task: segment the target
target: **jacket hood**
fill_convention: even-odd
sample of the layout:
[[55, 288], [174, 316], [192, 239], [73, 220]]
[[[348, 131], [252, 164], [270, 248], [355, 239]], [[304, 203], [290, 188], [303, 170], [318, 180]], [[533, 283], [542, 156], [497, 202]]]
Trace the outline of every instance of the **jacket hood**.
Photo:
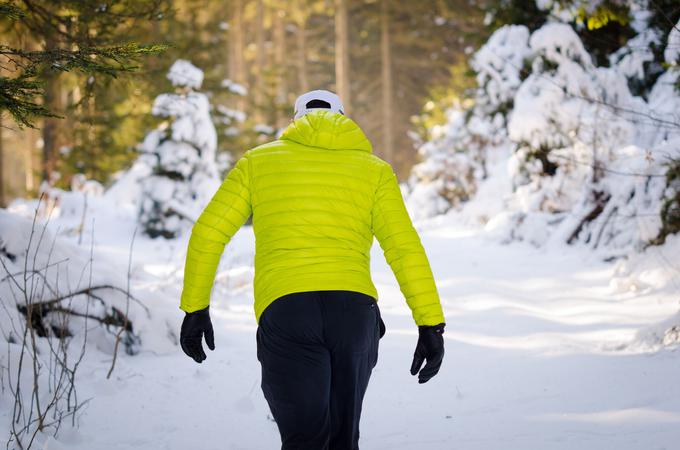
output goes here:
[[293, 121], [281, 134], [280, 139], [293, 141], [308, 146], [337, 150], [358, 150], [372, 153], [372, 145], [358, 125], [352, 120], [342, 114], [324, 110], [307, 113], [302, 117]]

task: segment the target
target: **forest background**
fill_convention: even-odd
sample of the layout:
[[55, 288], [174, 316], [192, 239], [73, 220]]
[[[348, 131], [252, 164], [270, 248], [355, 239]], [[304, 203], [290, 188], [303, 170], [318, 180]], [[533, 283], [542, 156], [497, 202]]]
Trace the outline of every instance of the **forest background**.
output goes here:
[[[402, 179], [417, 160], [414, 140], [425, 139], [433, 122], [444, 122], [443, 107], [475, 83], [467, 68], [467, 57], [500, 23], [484, 23], [485, 12], [499, 5], [458, 0], [419, 1], [279, 0], [118, 0], [102, 2], [28, 0], [2, 3], [1, 35], [3, 44], [1, 76], [5, 103], [26, 96], [36, 107], [23, 118], [12, 117], [4, 103], [0, 142], [0, 204], [5, 205], [15, 197], [37, 195], [42, 180], [56, 186], [69, 186], [72, 174], [80, 173], [106, 184], [117, 171], [127, 169], [136, 156], [136, 146], [159, 120], [150, 114], [154, 97], [172, 87], [164, 75], [177, 58], [187, 59], [206, 73], [203, 88], [211, 98], [213, 119], [218, 127], [218, 152], [230, 154], [230, 160], [249, 148], [274, 137], [276, 130], [290, 122], [295, 97], [311, 88], [335, 89], [343, 98], [349, 115], [357, 120], [376, 147], [376, 153], [391, 162]], [[35, 84], [27, 92], [19, 91], [11, 81], [24, 77]], [[77, 52], [86, 53], [81, 61], [64, 60]], [[86, 64], [88, 58], [104, 67]], [[510, 9], [523, 9], [521, 3]]]

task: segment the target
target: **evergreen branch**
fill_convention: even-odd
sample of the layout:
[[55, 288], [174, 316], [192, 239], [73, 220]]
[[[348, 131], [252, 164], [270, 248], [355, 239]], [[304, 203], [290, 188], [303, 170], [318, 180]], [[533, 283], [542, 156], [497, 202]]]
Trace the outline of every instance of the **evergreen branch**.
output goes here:
[[10, 20], [16, 20], [21, 19], [25, 17], [25, 13], [23, 10], [12, 3], [8, 2], [0, 3], [0, 17], [6, 18]]
[[82, 47], [76, 50], [56, 49], [36, 51], [28, 51], [0, 44], [0, 54], [13, 63], [22, 73], [17, 77], [0, 77], [0, 111], [7, 110], [19, 125], [34, 128], [33, 119], [39, 117], [48, 117], [63, 118], [35, 101], [45, 94], [37, 74], [46, 69], [62, 72], [78, 71], [87, 74], [102, 74], [114, 78], [123, 73], [131, 73], [140, 67], [129, 63], [148, 55], [156, 54], [165, 50], [169, 47], [162, 44], [140, 45], [135, 42], [121, 45], [108, 47]]
[[7, 110], [19, 125], [35, 128], [31, 119], [38, 117], [52, 117], [61, 118], [56, 114], [51, 112], [45, 107], [33, 101], [34, 98], [43, 95], [42, 84], [38, 81], [26, 76], [22, 76], [15, 78], [9, 78], [0, 76], [0, 111]]
[[39, 66], [45, 66], [53, 70], [64, 72], [75, 70], [85, 73], [102, 73], [113, 77], [122, 72], [132, 72], [140, 67], [128, 64], [128, 60], [134, 61], [144, 56], [160, 53], [169, 47], [163, 44], [141, 45], [133, 43], [109, 47], [83, 47], [77, 50], [57, 49], [34, 51], [28, 51], [0, 44], [0, 54], [29, 62], [26, 70], [34, 69]]

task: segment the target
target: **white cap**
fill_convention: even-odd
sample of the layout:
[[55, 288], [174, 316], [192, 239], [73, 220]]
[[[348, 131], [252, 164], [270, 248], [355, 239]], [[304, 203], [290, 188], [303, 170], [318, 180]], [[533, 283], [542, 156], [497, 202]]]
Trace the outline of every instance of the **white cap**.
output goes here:
[[[310, 111], [325, 109], [338, 113], [344, 114], [344, 108], [340, 99], [335, 93], [325, 90], [314, 90], [303, 94], [296, 99], [295, 106], [295, 113], [294, 118], [297, 119], [303, 116]], [[321, 102], [326, 103], [322, 106], [318, 106]], [[315, 100], [319, 101], [307, 106]]]

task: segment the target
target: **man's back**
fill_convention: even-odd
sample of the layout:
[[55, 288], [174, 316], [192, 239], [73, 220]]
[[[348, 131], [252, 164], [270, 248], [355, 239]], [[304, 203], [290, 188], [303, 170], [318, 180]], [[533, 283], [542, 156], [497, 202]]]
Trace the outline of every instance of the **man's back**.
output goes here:
[[323, 112], [308, 115], [297, 121], [298, 126], [289, 128], [278, 141], [250, 150], [251, 188], [254, 232], [256, 237], [255, 276], [255, 289], [259, 304], [256, 308], [257, 316], [274, 299], [289, 293], [324, 289], [329, 290], [341, 289], [362, 292], [377, 298], [377, 293], [370, 277], [370, 250], [373, 239], [371, 213], [381, 168], [386, 164], [371, 152], [371, 145], [354, 122], [342, 115]]
[[377, 298], [377, 292], [370, 276], [370, 250], [374, 234], [380, 243], [419, 325], [434, 325], [444, 320], [429, 264], [406, 210], [393, 172], [389, 164], [374, 155], [370, 143], [355, 122], [343, 115], [326, 111], [319, 111], [296, 120], [285, 130], [280, 139], [248, 151], [238, 162], [195, 225], [190, 240], [181, 309], [186, 311], [197, 310], [207, 306], [217, 264], [224, 245], [252, 213], [256, 244], [254, 292], [256, 319], [274, 299], [290, 293], [320, 290], [352, 290]]
[[371, 373], [378, 360], [379, 341], [385, 330], [377, 302], [377, 293], [370, 276], [370, 251], [374, 235], [378, 239], [416, 321], [419, 335], [410, 371], [423, 384], [437, 374], [444, 356], [444, 317], [427, 257], [407, 212], [395, 174], [389, 164], [372, 154], [371, 145], [359, 127], [345, 115], [341, 100], [331, 92], [316, 89], [297, 97], [294, 119], [278, 140], [248, 151], [240, 158], [195, 224], [189, 242], [181, 307], [186, 313], [179, 339], [185, 353], [199, 363], [207, 358], [202, 346], [203, 335], [209, 348], [215, 350], [214, 334], [209, 314], [210, 293], [222, 251], [235, 232], [252, 213], [256, 245], [254, 294], [255, 298], [257, 357], [262, 366], [261, 387], [281, 435], [282, 450], [305, 448], [359, 450], [359, 418]]

